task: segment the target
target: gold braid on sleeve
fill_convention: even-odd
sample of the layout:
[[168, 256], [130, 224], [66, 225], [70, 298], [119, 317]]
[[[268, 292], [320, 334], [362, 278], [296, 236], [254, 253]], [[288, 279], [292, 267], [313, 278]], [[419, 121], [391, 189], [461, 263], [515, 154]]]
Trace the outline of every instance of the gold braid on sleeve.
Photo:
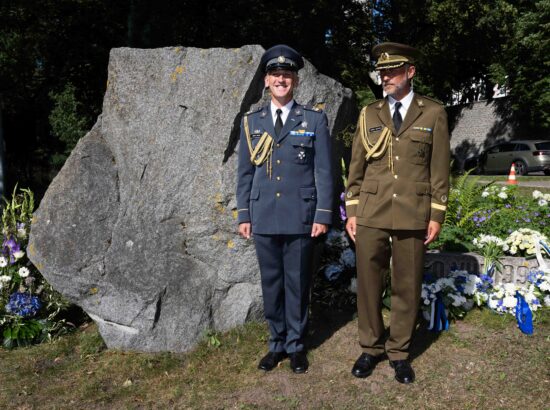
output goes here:
[[382, 157], [389, 148], [388, 157], [388, 167], [394, 174], [392, 143], [392, 132], [388, 127], [384, 127], [381, 134], [375, 143], [373, 143], [369, 140], [368, 136], [366, 120], [366, 109], [363, 109], [360, 114], [359, 125], [359, 131], [362, 143], [366, 152], [365, 158], [368, 162], [371, 159], [377, 159]]

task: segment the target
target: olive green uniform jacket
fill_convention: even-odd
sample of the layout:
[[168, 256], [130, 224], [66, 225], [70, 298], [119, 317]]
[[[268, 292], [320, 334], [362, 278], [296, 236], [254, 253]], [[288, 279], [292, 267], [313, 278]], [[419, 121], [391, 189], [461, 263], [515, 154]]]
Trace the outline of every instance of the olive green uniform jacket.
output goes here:
[[[450, 143], [446, 113], [442, 104], [427, 97], [415, 94], [398, 133], [395, 132], [387, 99], [377, 101], [365, 107], [367, 137], [371, 143], [375, 143], [386, 126], [392, 131], [391, 151], [389, 147], [381, 158], [365, 160], [366, 151], [359, 133], [359, 125], [354, 138], [346, 196], [346, 208], [348, 217], [357, 216], [357, 224], [377, 228], [399, 230], [416, 230], [425, 229], [429, 220], [443, 223], [447, 204], [449, 185]], [[390, 166], [393, 161], [393, 172]]]

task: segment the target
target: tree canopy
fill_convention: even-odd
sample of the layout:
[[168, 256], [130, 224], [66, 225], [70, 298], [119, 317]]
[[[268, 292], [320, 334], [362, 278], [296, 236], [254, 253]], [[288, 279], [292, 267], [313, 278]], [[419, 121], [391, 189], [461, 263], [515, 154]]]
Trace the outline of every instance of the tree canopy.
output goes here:
[[40, 192], [45, 188], [68, 152], [101, 111], [101, 104], [106, 82], [108, 55], [111, 48], [124, 46], [144, 48], [172, 46], [215, 47], [237, 47], [247, 44], [260, 44], [266, 48], [278, 43], [287, 43], [300, 51], [324, 73], [337, 79], [354, 90], [362, 103], [381, 96], [381, 90], [368, 76], [372, 68], [369, 54], [372, 46], [381, 41], [403, 42], [419, 47], [424, 57], [419, 66], [415, 89], [449, 103], [454, 92], [467, 91], [474, 82], [507, 83], [510, 91], [510, 115], [517, 127], [544, 133], [550, 129], [549, 27], [550, 0], [429, 0], [421, 2], [410, 0], [317, 0], [306, 2], [299, 0], [280, 0], [277, 4], [245, 0], [118, 0], [5, 0], [0, 5], [0, 111], [3, 121], [8, 167], [8, 187], [20, 182]]

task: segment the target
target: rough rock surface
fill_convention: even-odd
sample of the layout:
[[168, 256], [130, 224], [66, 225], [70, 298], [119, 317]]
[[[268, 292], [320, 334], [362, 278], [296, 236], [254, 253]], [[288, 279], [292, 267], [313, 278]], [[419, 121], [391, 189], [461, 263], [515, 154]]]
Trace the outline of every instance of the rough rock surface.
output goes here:
[[[258, 270], [253, 243], [237, 238], [235, 191], [239, 126], [242, 114], [263, 101], [263, 75], [257, 68], [263, 49], [259, 46], [245, 46], [239, 49], [164, 48], [147, 50], [123, 48], [111, 50], [109, 76], [102, 114], [92, 129], [78, 144], [43, 198], [32, 225], [29, 252], [32, 261], [55, 288], [86, 311], [98, 323], [101, 334], [109, 347], [145, 351], [185, 351], [193, 347], [208, 329], [225, 330], [263, 314]], [[355, 119], [350, 91], [331, 79], [318, 73], [308, 62], [300, 74], [301, 82], [296, 98], [300, 103], [325, 103], [333, 135]]]

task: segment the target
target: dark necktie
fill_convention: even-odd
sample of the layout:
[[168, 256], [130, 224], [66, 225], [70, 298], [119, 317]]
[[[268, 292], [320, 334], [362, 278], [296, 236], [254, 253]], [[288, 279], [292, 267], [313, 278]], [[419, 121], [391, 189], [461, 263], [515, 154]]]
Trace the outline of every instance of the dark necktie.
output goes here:
[[394, 126], [396, 133], [398, 133], [401, 125], [402, 123], [402, 117], [399, 111], [399, 110], [402, 105], [400, 102], [396, 102], [394, 107], [394, 111], [393, 118], [392, 116]]
[[282, 110], [280, 109], [278, 109], [276, 110], [277, 116], [275, 124], [275, 133], [278, 137], [283, 127], [283, 124], [281, 116], [282, 112]]

